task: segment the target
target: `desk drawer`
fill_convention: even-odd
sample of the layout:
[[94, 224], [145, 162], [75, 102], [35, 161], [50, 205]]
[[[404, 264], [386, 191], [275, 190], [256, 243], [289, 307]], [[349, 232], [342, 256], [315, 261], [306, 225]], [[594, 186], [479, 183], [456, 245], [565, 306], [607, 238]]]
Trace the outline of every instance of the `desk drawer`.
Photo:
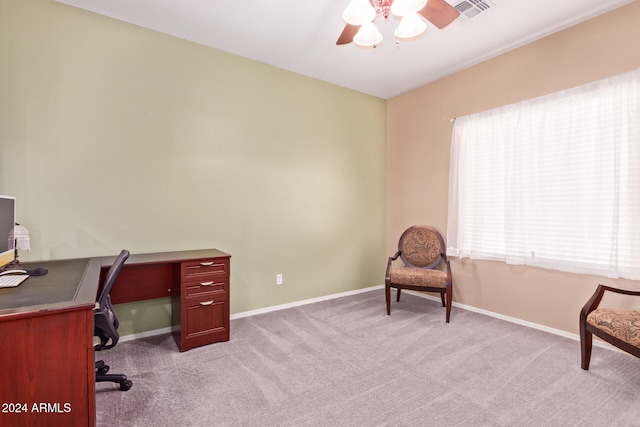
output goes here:
[[228, 292], [229, 284], [229, 278], [225, 277], [226, 278], [212, 278], [208, 280], [201, 279], [203, 280], [188, 282], [183, 282], [181, 291], [184, 298], [189, 299], [204, 297]]
[[184, 281], [197, 280], [214, 277], [229, 277], [229, 258], [213, 258], [211, 259], [205, 259], [194, 261], [183, 262], [181, 265], [181, 280]]
[[182, 314], [182, 336], [180, 350], [184, 351], [197, 346], [223, 341], [229, 341], [229, 309], [228, 302], [225, 297], [212, 297], [204, 301], [182, 304], [181, 310]]

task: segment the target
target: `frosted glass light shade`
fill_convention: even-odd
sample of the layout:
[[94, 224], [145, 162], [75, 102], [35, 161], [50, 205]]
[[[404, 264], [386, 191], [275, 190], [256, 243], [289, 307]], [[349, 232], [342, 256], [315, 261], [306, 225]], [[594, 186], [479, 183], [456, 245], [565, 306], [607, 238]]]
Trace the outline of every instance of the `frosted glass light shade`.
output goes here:
[[396, 16], [403, 17], [412, 13], [416, 13], [426, 6], [428, 0], [395, 0], [391, 6], [391, 13]]
[[373, 22], [370, 22], [363, 24], [359, 30], [356, 34], [353, 39], [353, 43], [359, 46], [370, 47], [376, 46], [382, 42], [383, 37]]
[[372, 22], [376, 16], [376, 11], [371, 5], [368, 0], [351, 0], [348, 6], [343, 13], [343, 18], [346, 23], [353, 25], [362, 25], [368, 22]]
[[[9, 237], [9, 241], [15, 241], [17, 249], [21, 251], [30, 251], [30, 237], [29, 232], [27, 228], [21, 225], [15, 225], [11, 231]], [[12, 247], [13, 243], [9, 246]]]
[[414, 12], [415, 13], [408, 14], [403, 17], [400, 22], [394, 33], [396, 37], [405, 39], [415, 37], [425, 32], [427, 27], [426, 23], [424, 22], [418, 14]]

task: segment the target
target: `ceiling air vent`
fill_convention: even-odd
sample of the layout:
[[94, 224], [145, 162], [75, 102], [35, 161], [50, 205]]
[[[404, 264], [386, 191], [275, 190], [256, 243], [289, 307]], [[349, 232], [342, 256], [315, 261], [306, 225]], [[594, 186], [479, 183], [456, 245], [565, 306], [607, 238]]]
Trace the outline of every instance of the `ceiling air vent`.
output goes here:
[[494, 4], [487, 0], [465, 0], [460, 2], [454, 6], [460, 13], [458, 20], [465, 22], [495, 7]]

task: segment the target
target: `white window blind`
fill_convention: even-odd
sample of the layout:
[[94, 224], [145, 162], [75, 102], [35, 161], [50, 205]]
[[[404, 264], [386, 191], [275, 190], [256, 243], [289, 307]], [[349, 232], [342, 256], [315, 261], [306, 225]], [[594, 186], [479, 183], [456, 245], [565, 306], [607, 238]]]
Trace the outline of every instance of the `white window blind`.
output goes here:
[[522, 264], [573, 272], [640, 280], [640, 69], [631, 72], [546, 96], [456, 119], [453, 132], [450, 169], [447, 253], [452, 256], [505, 261], [511, 264]]

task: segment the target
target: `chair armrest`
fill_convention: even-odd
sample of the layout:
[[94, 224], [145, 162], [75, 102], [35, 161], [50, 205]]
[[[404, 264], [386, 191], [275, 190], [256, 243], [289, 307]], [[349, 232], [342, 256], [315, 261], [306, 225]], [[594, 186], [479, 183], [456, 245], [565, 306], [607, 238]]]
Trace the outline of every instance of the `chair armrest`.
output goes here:
[[446, 266], [447, 278], [448, 283], [452, 284], [452, 275], [451, 270], [450, 263], [445, 253], [442, 253], [441, 256]]
[[596, 290], [592, 296], [587, 302], [582, 309], [580, 315], [580, 320], [581, 324], [585, 322], [588, 315], [598, 307], [604, 295], [605, 291], [634, 296], [640, 296], [640, 291], [634, 291], [610, 287], [605, 285], [599, 284]]
[[119, 335], [107, 311], [98, 311], [94, 313], [94, 329], [93, 336], [100, 338], [100, 343], [94, 346], [94, 350], [98, 351], [112, 348], [119, 342]]
[[385, 283], [391, 282], [390, 281], [390, 274], [392, 263], [401, 255], [402, 251], [398, 251], [393, 257], [389, 257], [386, 272], [385, 279]]

